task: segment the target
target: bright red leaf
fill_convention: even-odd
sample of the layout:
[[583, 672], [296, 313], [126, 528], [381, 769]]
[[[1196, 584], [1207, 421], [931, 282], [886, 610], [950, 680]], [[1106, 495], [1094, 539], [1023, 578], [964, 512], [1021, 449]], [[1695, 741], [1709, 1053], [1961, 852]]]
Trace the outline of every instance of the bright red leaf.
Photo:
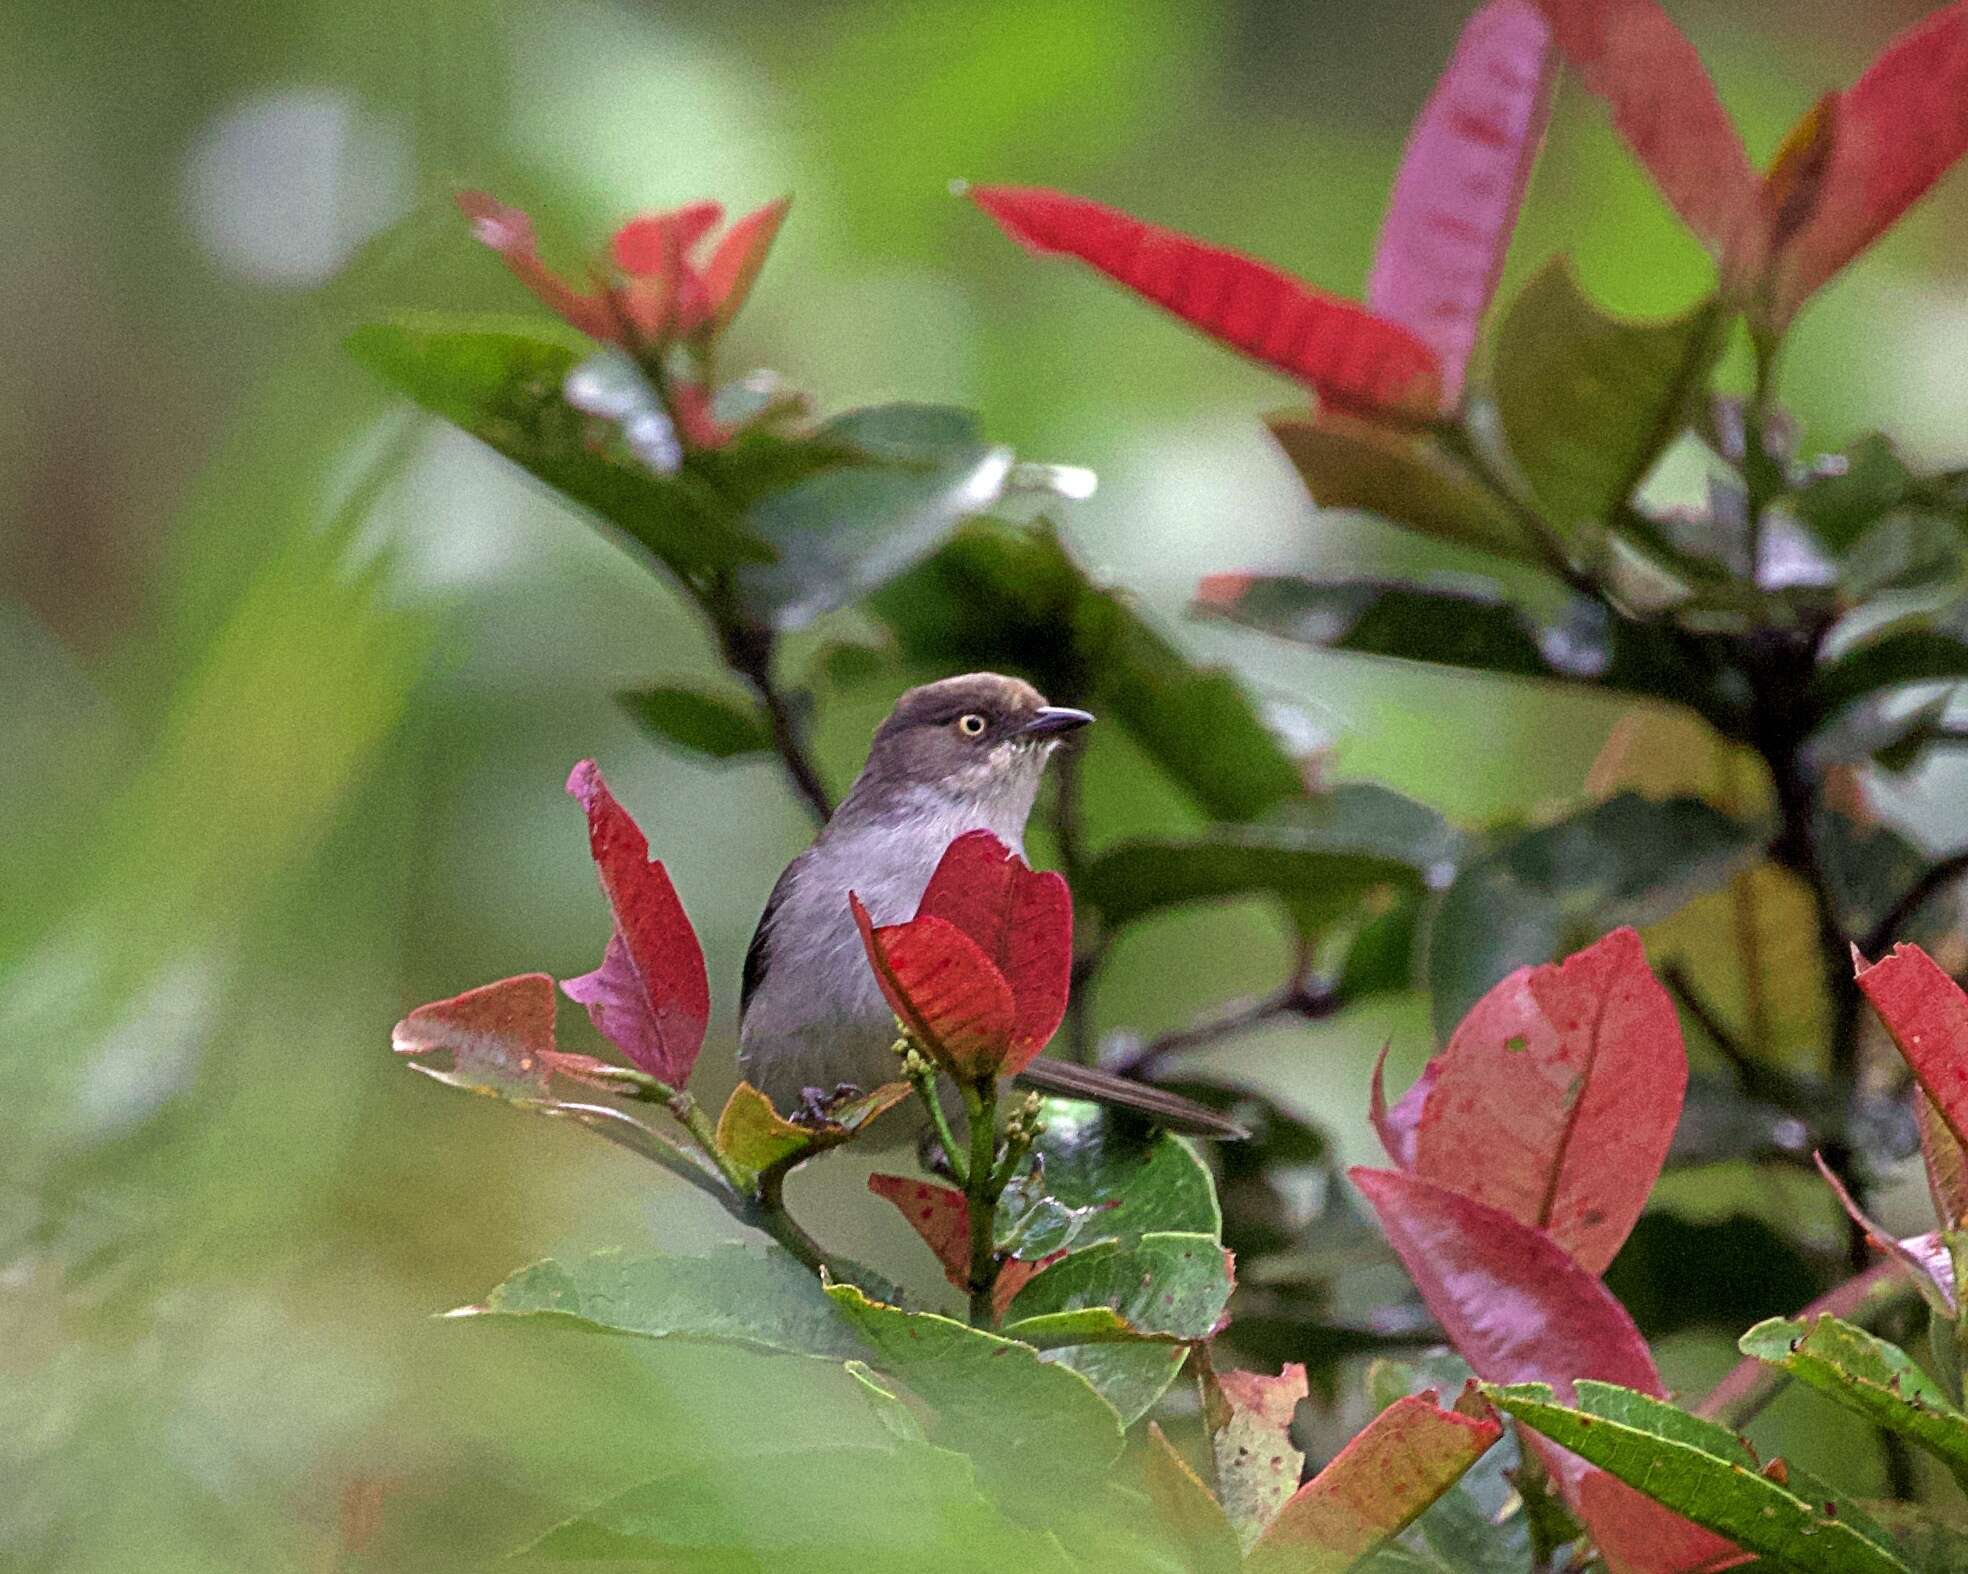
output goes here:
[[587, 813], [591, 854], [616, 924], [599, 969], [561, 984], [568, 997], [586, 1006], [598, 1030], [638, 1067], [675, 1088], [686, 1083], [703, 1043], [710, 1012], [709, 986], [700, 944], [662, 864], [649, 858], [647, 842], [640, 828], [610, 793], [593, 760], [583, 760], [572, 771], [566, 787]]
[[1921, 947], [1902, 943], [1878, 963], [1859, 966], [1855, 979], [1957, 1141], [1968, 1141], [1968, 996]]
[[420, 1064], [418, 1068], [453, 1084], [482, 1091], [546, 1097], [553, 1076], [608, 1086], [594, 1075], [603, 1065], [591, 1057], [556, 1050], [554, 982], [547, 975], [535, 973], [509, 978], [416, 1008], [392, 1029], [392, 1049], [408, 1057], [449, 1056], [449, 1064]]
[[[970, 1270], [969, 1209], [965, 1194], [949, 1187], [918, 1179], [876, 1172], [867, 1178], [869, 1191], [891, 1202], [938, 1258], [950, 1283], [959, 1290], [967, 1290]], [[993, 1317], [1001, 1323], [1013, 1298], [1039, 1271], [1065, 1254], [1061, 1251], [1034, 1263], [1011, 1258], [1003, 1262], [993, 1292]]]
[[1559, 964], [1520, 969], [1499, 983], [1471, 1010], [1430, 1068], [1410, 1166], [1418, 1177], [1448, 1186], [1546, 1231], [1592, 1273], [1603, 1272], [1625, 1240], [1657, 1179], [1679, 1116], [1687, 1079], [1686, 1058], [1674, 1005], [1649, 969], [1638, 934], [1622, 928]]
[[1778, 323], [1787, 321], [1807, 299], [1896, 223], [1968, 150], [1968, 0], [1962, 0], [1930, 16], [1897, 38], [1850, 89], [1838, 96], [1829, 160], [1809, 219], [1776, 261], [1771, 306]]
[[1015, 240], [1036, 252], [1074, 256], [1208, 335], [1314, 388], [1322, 400], [1364, 413], [1428, 421], [1440, 412], [1443, 379], [1433, 351], [1408, 329], [1313, 288], [1274, 267], [1099, 204], [1044, 188], [972, 187], [969, 194]]
[[896, 1016], [937, 1062], [956, 1076], [972, 1081], [996, 1073], [1006, 1061], [1016, 1021], [1016, 1004], [1008, 985], [968, 935], [942, 919], [930, 918], [876, 928], [858, 897], [850, 892], [851, 909], [876, 979]]
[[1402, 1398], [1381, 1412], [1314, 1479], [1297, 1490], [1251, 1548], [1246, 1564], [1247, 1574], [1343, 1574], [1386, 1543], [1450, 1488], [1501, 1434], [1501, 1423], [1442, 1409], [1431, 1394]]
[[1405, 326], [1432, 349], [1440, 367], [1445, 405], [1458, 403], [1478, 333], [1494, 293], [1549, 111], [1550, 37], [1546, 21], [1532, 0], [1493, 0], [1474, 15], [1461, 34], [1454, 56], [1412, 132], [1382, 228], [1366, 299], [1376, 316]]
[[1718, 258], [1738, 247], [1743, 226], [1754, 219], [1761, 182], [1697, 52], [1655, 0], [1538, 0], [1561, 52], [1589, 90], [1607, 102], [1613, 125], [1674, 211]]

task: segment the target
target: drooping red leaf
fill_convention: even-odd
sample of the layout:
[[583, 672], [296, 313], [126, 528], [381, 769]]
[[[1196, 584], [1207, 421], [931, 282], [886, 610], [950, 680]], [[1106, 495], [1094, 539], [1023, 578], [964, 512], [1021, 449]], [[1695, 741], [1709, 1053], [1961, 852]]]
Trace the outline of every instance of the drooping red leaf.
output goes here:
[[1431, 1066], [1433, 1076], [1415, 1135], [1413, 1172], [1545, 1230], [1591, 1273], [1602, 1273], [1627, 1237], [1658, 1176], [1680, 1114], [1687, 1078], [1687, 1061], [1673, 1003], [1649, 969], [1638, 934], [1622, 928], [1563, 962], [1514, 972], [1477, 1003]]
[[1410, 331], [1359, 306], [1320, 292], [1274, 267], [1097, 203], [1041, 188], [972, 187], [969, 195], [1015, 240], [1036, 252], [1074, 256], [1210, 336], [1313, 387], [1324, 401], [1358, 411], [1426, 421], [1440, 412], [1442, 378], [1433, 351]]
[[[891, 1202], [935, 1254], [952, 1286], [966, 1291], [969, 1278], [969, 1205], [964, 1194], [950, 1187], [909, 1177], [877, 1173], [868, 1176], [869, 1191]], [[993, 1291], [993, 1316], [1001, 1323], [1012, 1300], [1037, 1273], [1065, 1254], [1060, 1251], [1032, 1263], [1012, 1258], [1003, 1262]]]
[[1373, 1069], [1370, 1094], [1370, 1119], [1391, 1162], [1403, 1170], [1412, 1171], [1416, 1158], [1416, 1133], [1428, 1096], [1434, 1085], [1440, 1057], [1433, 1057], [1390, 1111], [1385, 1099], [1384, 1068], [1391, 1044], [1385, 1042]]
[[1665, 200], [1713, 254], [1724, 257], [1736, 246], [1741, 226], [1753, 220], [1761, 182], [1696, 50], [1655, 0], [1538, 0], [1561, 52], [1588, 89], [1607, 103], [1614, 127], [1649, 175]]
[[[1545, 1382], [1568, 1404], [1574, 1380], [1591, 1377], [1662, 1397], [1660, 1379], [1645, 1342], [1628, 1313], [1598, 1279], [1548, 1235], [1505, 1212], [1439, 1184], [1395, 1171], [1354, 1169], [1351, 1178], [1376, 1211], [1386, 1237], [1457, 1351], [1483, 1380], [1499, 1383]], [[1555, 1450], [1554, 1472], [1572, 1488], [1587, 1467], [1575, 1456]]]
[[917, 918], [936, 917], [951, 924], [971, 938], [1009, 986], [1015, 1003], [1015, 1023], [1003, 1074], [1016, 1074], [1051, 1040], [1065, 1014], [1072, 971], [1072, 903], [1065, 881], [1055, 872], [1035, 872], [990, 831], [974, 830], [957, 837], [945, 850], [918, 906]]
[[1394, 1537], [1446, 1491], [1501, 1436], [1501, 1423], [1442, 1409], [1430, 1394], [1404, 1397], [1382, 1411], [1313, 1480], [1299, 1488], [1251, 1548], [1246, 1564], [1247, 1574], [1342, 1574]]
[[1532, 0], [1493, 0], [1474, 15], [1461, 34], [1454, 56], [1411, 135], [1382, 228], [1366, 299], [1374, 314], [1405, 326], [1433, 350], [1441, 370], [1444, 403], [1452, 408], [1460, 400], [1468, 364], [1496, 286], [1549, 111], [1550, 27]]
[[1902, 943], [1878, 963], [1858, 968], [1855, 979], [1956, 1140], [1968, 1142], [1968, 996], [1919, 945]]
[[946, 920], [930, 916], [876, 929], [858, 896], [850, 892], [850, 904], [868, 959], [886, 999], [900, 1020], [939, 1064], [956, 1076], [970, 1081], [996, 1073], [1007, 1060], [1016, 1023], [1016, 1004], [1009, 986], [972, 939]]
[[1968, 150], [1968, 0], [1958, 0], [1901, 34], [1837, 102], [1835, 136], [1813, 215], [1777, 261], [1772, 306], [1778, 322], [1787, 321], [1807, 299], [1896, 223]]
[[598, 970], [561, 984], [564, 994], [587, 1007], [598, 1030], [636, 1066], [676, 1088], [686, 1082], [702, 1045], [710, 1013], [709, 985], [700, 944], [662, 864], [649, 858], [644, 833], [610, 793], [593, 760], [583, 760], [572, 771], [566, 787], [587, 813], [591, 854], [614, 917], [615, 929]]
[[722, 331], [740, 311], [776, 237], [790, 206], [790, 198], [781, 198], [764, 205], [734, 222], [717, 246], [703, 272], [705, 292], [710, 306], [710, 325], [713, 331]]
[[1301, 1363], [1286, 1364], [1276, 1376], [1246, 1371], [1216, 1371], [1203, 1353], [1197, 1357], [1203, 1376], [1204, 1421], [1210, 1437], [1218, 1496], [1247, 1553], [1297, 1488], [1305, 1457], [1291, 1440], [1290, 1430], [1296, 1406], [1309, 1393], [1305, 1368]]
[[500, 255], [509, 268], [548, 308], [578, 330], [600, 340], [613, 342], [620, 338], [620, 328], [608, 306], [599, 296], [579, 292], [547, 268], [539, 257], [536, 234], [530, 218], [524, 212], [501, 203], [484, 192], [463, 189], [455, 194], [456, 205], [470, 222], [475, 237]]
[[392, 1029], [392, 1049], [405, 1057], [448, 1056], [448, 1064], [420, 1064], [418, 1069], [459, 1086], [498, 1094], [545, 1097], [555, 1075], [586, 1083], [606, 1085], [603, 1064], [592, 1057], [556, 1050], [553, 980], [538, 973], [509, 978], [416, 1008]]

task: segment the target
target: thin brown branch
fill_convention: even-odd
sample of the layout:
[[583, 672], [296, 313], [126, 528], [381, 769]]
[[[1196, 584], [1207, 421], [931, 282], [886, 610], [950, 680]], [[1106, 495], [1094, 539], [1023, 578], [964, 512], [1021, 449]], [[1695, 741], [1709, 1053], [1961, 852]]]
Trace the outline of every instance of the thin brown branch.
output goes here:
[[1231, 1006], [1219, 1013], [1152, 1039], [1107, 1068], [1119, 1074], [1152, 1081], [1168, 1058], [1200, 1049], [1287, 1017], [1313, 1021], [1329, 1018], [1339, 1009], [1339, 999], [1329, 984], [1310, 975], [1307, 956], [1301, 954], [1293, 977], [1275, 992]]

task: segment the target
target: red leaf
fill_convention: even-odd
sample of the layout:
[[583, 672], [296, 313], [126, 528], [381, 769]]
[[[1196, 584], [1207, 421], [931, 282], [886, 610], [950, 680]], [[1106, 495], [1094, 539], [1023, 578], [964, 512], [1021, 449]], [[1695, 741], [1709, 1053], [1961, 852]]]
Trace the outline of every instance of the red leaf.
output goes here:
[[774, 241], [790, 205], [790, 198], [780, 198], [759, 208], [734, 222], [714, 251], [703, 273], [705, 292], [710, 305], [712, 331], [722, 331], [740, 311]]
[[1753, 1561], [1751, 1555], [1712, 1532], [1684, 1518], [1602, 1470], [1586, 1474], [1578, 1489], [1578, 1510], [1607, 1566], [1608, 1574], [1708, 1574]]
[[610, 793], [593, 760], [575, 766], [566, 788], [586, 809], [592, 855], [616, 926], [599, 969], [561, 984], [568, 997], [587, 1006], [596, 1027], [636, 1066], [676, 1088], [686, 1083], [702, 1045], [710, 1013], [709, 987], [700, 944], [661, 863], [649, 859], [645, 835]]
[[1466, 25], [1454, 55], [1411, 135], [1379, 240], [1366, 300], [1376, 316], [1406, 326], [1433, 350], [1440, 366], [1445, 406], [1458, 404], [1478, 333], [1494, 293], [1549, 111], [1550, 37], [1548, 25], [1532, 0], [1491, 0]]
[[625, 273], [635, 276], [664, 276], [689, 257], [701, 240], [723, 220], [723, 207], [715, 201], [703, 200], [661, 213], [641, 216], [624, 225], [613, 237], [612, 253], [617, 266]]
[[1968, 151], [1968, 0], [1959, 0], [1900, 35], [1838, 101], [1835, 140], [1812, 217], [1778, 261], [1772, 306], [1779, 323], [1786, 321], [1819, 288], [1877, 240]]
[[[967, 1290], [969, 1275], [969, 1205], [964, 1194], [947, 1186], [902, 1176], [877, 1173], [867, 1176], [869, 1191], [891, 1202], [936, 1255], [950, 1283], [959, 1290]], [[1043, 1268], [1065, 1254], [1061, 1251], [1034, 1263], [1011, 1258], [1003, 1262], [993, 1292], [993, 1316], [1000, 1323], [1016, 1294]]]
[[1857, 970], [1856, 980], [1956, 1140], [1968, 1143], [1968, 996], [1918, 945], [1902, 943], [1886, 958]]
[[974, 830], [956, 838], [943, 853], [918, 907], [917, 918], [934, 917], [950, 923], [972, 939], [1008, 985], [1015, 1003], [1015, 1023], [1003, 1074], [1014, 1075], [1039, 1053], [1057, 1030], [1066, 1010], [1072, 970], [1072, 903], [1065, 881], [1055, 872], [1036, 873], [990, 831]]
[[529, 216], [479, 191], [463, 190], [455, 193], [456, 204], [470, 222], [475, 237], [500, 254], [513, 273], [554, 313], [582, 332], [600, 340], [614, 342], [621, 338], [619, 325], [603, 299], [577, 291], [545, 267], [538, 254], [536, 235]]
[[455, 1085], [503, 1096], [546, 1097], [554, 1075], [601, 1087], [614, 1087], [604, 1074], [604, 1064], [587, 1055], [563, 1053], [556, 1049], [553, 980], [537, 972], [506, 979], [413, 1010], [392, 1031], [392, 1049], [410, 1057], [449, 1056], [449, 1067], [426, 1063], [417, 1068]]
[[1438, 1407], [1432, 1394], [1402, 1398], [1381, 1412], [1310, 1482], [1299, 1488], [1251, 1548], [1246, 1564], [1247, 1574], [1343, 1574], [1399, 1533], [1458, 1480], [1497, 1439], [1503, 1429], [1495, 1419], [1477, 1419]]
[[[1630, 1316], [1596, 1276], [1583, 1267], [1549, 1235], [1500, 1210], [1441, 1185], [1393, 1171], [1353, 1169], [1350, 1176], [1375, 1209], [1388, 1240], [1456, 1349], [1483, 1380], [1496, 1383], [1545, 1382], [1568, 1404], [1575, 1379], [1588, 1378], [1620, 1384], [1661, 1398], [1664, 1394], [1650, 1352]], [[1553, 1449], [1552, 1469], [1572, 1489], [1588, 1467], [1575, 1456]]]
[[1035, 252], [1073, 255], [1210, 336], [1315, 388], [1323, 400], [1359, 411], [1429, 421], [1440, 411], [1442, 378], [1431, 349], [1407, 329], [1313, 288], [1267, 264], [1142, 221], [1110, 207], [1041, 188], [973, 187], [969, 195], [1014, 239]]
[[1415, 1135], [1414, 1172], [1545, 1230], [1590, 1272], [1602, 1273], [1632, 1229], [1659, 1174], [1680, 1112], [1688, 1073], [1678, 1020], [1669, 997], [1648, 968], [1640, 939], [1624, 928], [1559, 964], [1518, 970], [1476, 1004], [1431, 1066], [1433, 1078]]
[[1538, 0], [1560, 49], [1590, 91], [1607, 102], [1614, 127], [1653, 180], [1666, 202], [1717, 257], [1726, 256], [1737, 245], [1742, 226], [1754, 218], [1761, 183], [1696, 51], [1655, 0]]
[[850, 906], [865, 949], [883, 993], [901, 1021], [935, 1059], [954, 1075], [971, 1080], [995, 1073], [1006, 1061], [1016, 1020], [1015, 999], [1001, 975], [972, 940], [947, 920], [922, 916], [903, 924], [875, 928], [858, 896], [850, 892]]
[[1391, 1162], [1404, 1171], [1413, 1171], [1416, 1155], [1416, 1133], [1428, 1096], [1434, 1085], [1440, 1057], [1432, 1058], [1391, 1111], [1385, 1103], [1384, 1066], [1391, 1045], [1390, 1041], [1383, 1045], [1373, 1070], [1370, 1095], [1370, 1119]]

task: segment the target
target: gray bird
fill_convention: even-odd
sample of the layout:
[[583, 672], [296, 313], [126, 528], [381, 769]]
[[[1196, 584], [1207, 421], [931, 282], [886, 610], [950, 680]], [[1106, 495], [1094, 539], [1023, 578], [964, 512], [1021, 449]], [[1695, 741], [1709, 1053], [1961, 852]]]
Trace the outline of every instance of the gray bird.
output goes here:
[[[1049, 705], [1031, 684], [993, 673], [949, 678], [907, 691], [875, 734], [864, 768], [824, 829], [781, 875], [768, 900], [746, 956], [741, 997], [740, 1062], [747, 1079], [787, 1112], [845, 1083], [868, 1089], [897, 1078], [896, 1022], [869, 965], [848, 906], [849, 891], [857, 893], [877, 926], [911, 919], [942, 853], [958, 835], [986, 829], [1022, 856], [1024, 831], [1048, 759], [1064, 737], [1094, 720], [1083, 710]], [[1041, 1057], [1018, 1078], [1028, 1087], [1134, 1110], [1171, 1129], [1226, 1138], [1242, 1130], [1201, 1105], [1115, 1075]]]

